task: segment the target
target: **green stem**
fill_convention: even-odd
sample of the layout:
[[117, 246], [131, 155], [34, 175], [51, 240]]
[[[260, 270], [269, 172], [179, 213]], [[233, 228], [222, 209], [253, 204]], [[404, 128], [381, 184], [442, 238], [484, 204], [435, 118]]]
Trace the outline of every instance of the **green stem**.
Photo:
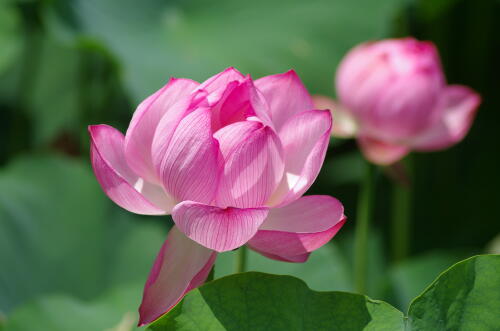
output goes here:
[[239, 248], [236, 253], [236, 271], [237, 273], [241, 273], [246, 271], [247, 257], [247, 247], [245, 246], [243, 246]]
[[410, 237], [412, 209], [412, 172], [411, 159], [407, 158], [405, 161], [404, 167], [408, 180], [408, 184], [394, 182], [393, 187], [392, 210], [392, 257], [394, 262], [398, 262], [403, 260], [408, 256], [410, 245]]
[[367, 166], [365, 177], [362, 183], [358, 199], [357, 212], [357, 220], [355, 225], [354, 260], [355, 289], [358, 293], [365, 294], [366, 290], [367, 264], [368, 262], [367, 256], [368, 250], [368, 234], [370, 226], [370, 220], [372, 215], [375, 184], [374, 178], [375, 166], [369, 163]]

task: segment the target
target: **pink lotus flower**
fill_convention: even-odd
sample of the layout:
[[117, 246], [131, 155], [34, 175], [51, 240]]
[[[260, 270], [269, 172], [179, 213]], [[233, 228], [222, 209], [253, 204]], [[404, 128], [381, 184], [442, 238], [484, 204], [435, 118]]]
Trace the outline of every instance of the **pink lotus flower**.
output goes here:
[[336, 85], [339, 104], [326, 97], [318, 96], [314, 98], [316, 107], [334, 108], [334, 121], [333, 134], [342, 137], [356, 136], [366, 158], [377, 164], [390, 164], [400, 159], [412, 150], [429, 151], [447, 148], [463, 139], [471, 126], [477, 108], [480, 103], [480, 96], [468, 87], [457, 85], [447, 85], [440, 63], [438, 52], [432, 43], [418, 41], [412, 38], [404, 38], [365, 43], [356, 47], [347, 54], [340, 64], [336, 77]]
[[311, 98], [294, 71], [266, 77], [254, 81], [231, 67], [201, 84], [187, 79], [172, 79], [161, 89], [146, 99], [138, 106], [125, 136], [110, 126], [104, 125], [90, 126], [91, 146], [91, 158], [95, 174], [105, 193], [118, 205], [134, 213], [152, 215], [171, 214], [175, 223], [157, 257], [145, 287], [140, 312], [140, 324], [149, 323], [168, 311], [190, 290], [202, 284], [213, 266], [217, 253], [232, 250], [246, 244], [254, 250], [272, 259], [293, 262], [304, 262], [312, 251], [327, 243], [346, 221], [340, 201], [328, 196], [302, 196], [314, 181], [323, 163], [329, 140], [332, 122], [329, 110], [314, 110]]

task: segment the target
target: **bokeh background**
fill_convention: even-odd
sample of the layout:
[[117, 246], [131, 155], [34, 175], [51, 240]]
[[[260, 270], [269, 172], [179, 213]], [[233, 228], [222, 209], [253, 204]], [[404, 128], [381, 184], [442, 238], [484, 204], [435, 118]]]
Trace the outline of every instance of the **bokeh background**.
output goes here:
[[[173, 76], [203, 80], [231, 65], [255, 78], [295, 68], [311, 93], [334, 96], [333, 79], [338, 62], [353, 45], [368, 40], [411, 35], [437, 43], [449, 83], [467, 84], [481, 93], [483, 101], [471, 131], [463, 142], [446, 151], [414, 155], [413, 199], [410, 258], [399, 263], [390, 262], [391, 180], [380, 170], [377, 177], [376, 215], [371, 229], [368, 296], [387, 301], [401, 309], [444, 269], [462, 258], [495, 250], [494, 238], [500, 231], [500, 138], [499, 58], [500, 50], [500, 0], [325, 0], [185, 1], [127, 0], [0, 0], [0, 330], [134, 330], [142, 287], [171, 222], [170, 217], [143, 217], [124, 212], [105, 197], [91, 172], [87, 126], [104, 122], [125, 131], [136, 105]], [[249, 266], [251, 270], [294, 275], [305, 280], [315, 290], [353, 290], [352, 263], [352, 239], [359, 182], [366, 165], [353, 142], [333, 139], [321, 174], [309, 192], [334, 195], [344, 203], [349, 220], [332, 242], [313, 254], [306, 264], [289, 264], [267, 260], [251, 252]], [[233, 272], [233, 252], [222, 254], [215, 268], [216, 278]]]

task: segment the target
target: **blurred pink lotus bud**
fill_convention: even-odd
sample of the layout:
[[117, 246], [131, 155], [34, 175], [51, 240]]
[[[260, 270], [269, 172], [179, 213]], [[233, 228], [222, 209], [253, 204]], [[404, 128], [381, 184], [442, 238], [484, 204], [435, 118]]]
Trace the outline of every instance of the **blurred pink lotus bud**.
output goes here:
[[[410, 38], [386, 40], [361, 44], [350, 51], [341, 62], [337, 71], [336, 84], [339, 105], [332, 111], [335, 124], [333, 134], [340, 136], [355, 135], [365, 156], [371, 161], [378, 164], [389, 164], [399, 160], [411, 150], [429, 151], [447, 148], [463, 139], [471, 125], [477, 108], [480, 103], [480, 96], [468, 87], [457, 85], [447, 85], [436, 48], [431, 42], [423, 42]], [[334, 101], [315, 96], [316, 106], [334, 102]]]
[[171, 79], [165, 86], [142, 102], [134, 114], [126, 135], [107, 125], [90, 126], [92, 164], [96, 176], [104, 191], [115, 203], [134, 213], [153, 215], [171, 214], [175, 223], [158, 255], [145, 286], [143, 299], [140, 309], [140, 324], [149, 323], [168, 311], [190, 290], [202, 284], [213, 266], [217, 253], [232, 250], [246, 244], [254, 250], [272, 259], [291, 262], [304, 262], [312, 251], [327, 243], [337, 232], [345, 222], [342, 203], [329, 196], [302, 196], [316, 178], [324, 160], [329, 140], [332, 122], [329, 110], [315, 110], [310, 96], [294, 71], [262, 78], [255, 81], [230, 68], [201, 83], [186, 79]]

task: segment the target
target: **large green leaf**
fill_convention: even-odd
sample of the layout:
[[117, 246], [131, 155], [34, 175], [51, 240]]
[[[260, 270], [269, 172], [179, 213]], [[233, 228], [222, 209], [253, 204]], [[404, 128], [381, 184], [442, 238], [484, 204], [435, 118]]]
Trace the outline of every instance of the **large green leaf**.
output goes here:
[[330, 93], [332, 89], [332, 78], [336, 65], [345, 52], [357, 43], [386, 35], [394, 14], [401, 4], [402, 0], [388, 0], [381, 2], [367, 0], [345, 1], [317, 0], [308, 1], [294, 0], [285, 3], [279, 0], [238, 1], [228, 0], [213, 2], [199, 0], [167, 2], [156, 0], [138, 2], [134, 0], [113, 1], [109, 0], [78, 0], [74, 1], [56, 1], [47, 8], [44, 17], [51, 31], [62, 39], [84, 41], [84, 45], [100, 43], [102, 48], [109, 50], [123, 66], [125, 83], [138, 101], [158, 88], [170, 76], [182, 76], [201, 80], [224, 68], [232, 65], [257, 77], [295, 68], [304, 80], [315, 92]]
[[381, 301], [375, 301], [361, 295], [342, 292], [317, 292], [309, 289], [303, 281], [289, 276], [280, 276], [251, 272], [226, 277], [210, 282], [191, 292], [167, 314], [150, 325], [151, 330], [272, 330], [380, 330], [389, 331], [466, 330], [497, 331], [500, 320], [500, 255], [485, 255], [474, 257], [456, 264], [439, 276], [410, 306], [408, 319], [395, 308]]
[[403, 328], [403, 314], [386, 303], [373, 300], [361, 295], [342, 292], [317, 292], [309, 289], [303, 281], [289, 276], [280, 276], [251, 272], [222, 278], [193, 291], [167, 315], [151, 325], [150, 330], [295, 330], [399, 330]]
[[500, 329], [500, 255], [485, 255], [470, 258], [458, 263], [438, 277], [424, 292], [411, 303], [409, 310], [409, 314], [412, 330], [470, 330], [491, 331]]
[[16, 306], [41, 295], [52, 293], [66, 293], [82, 299], [92, 299], [113, 285], [135, 281], [143, 282], [146, 278], [154, 257], [164, 238], [164, 230], [159, 226], [160, 218], [145, 224], [138, 223], [137, 217], [118, 208], [103, 194], [89, 168], [75, 161], [50, 157], [34, 157], [19, 159], [0, 172], [0, 267], [0, 311], [8, 312]]

